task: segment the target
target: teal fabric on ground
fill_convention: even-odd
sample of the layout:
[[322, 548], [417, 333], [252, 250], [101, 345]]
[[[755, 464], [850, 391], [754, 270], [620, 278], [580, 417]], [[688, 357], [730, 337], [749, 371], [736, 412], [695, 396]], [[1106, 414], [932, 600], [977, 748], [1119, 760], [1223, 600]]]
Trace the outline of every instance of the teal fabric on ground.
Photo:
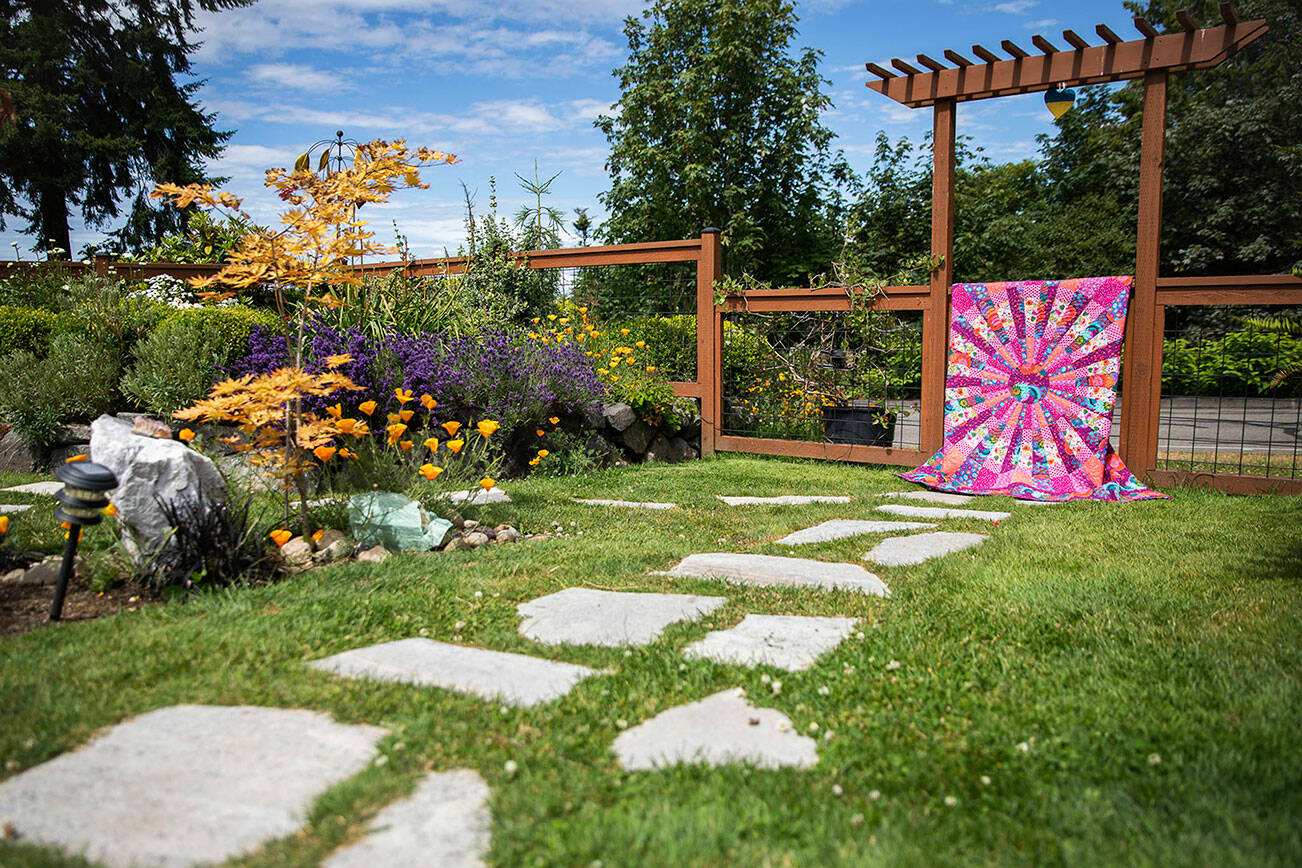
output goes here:
[[427, 551], [440, 546], [452, 525], [449, 521], [430, 516], [417, 502], [401, 494], [390, 492], [373, 492], [355, 495], [349, 499], [348, 514], [351, 534], [360, 546], [382, 545], [391, 551]]

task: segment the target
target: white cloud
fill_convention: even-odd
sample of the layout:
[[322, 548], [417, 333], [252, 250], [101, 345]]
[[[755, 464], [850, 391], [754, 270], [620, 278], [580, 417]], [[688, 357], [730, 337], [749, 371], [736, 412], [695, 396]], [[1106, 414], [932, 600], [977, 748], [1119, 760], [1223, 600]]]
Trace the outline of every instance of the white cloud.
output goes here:
[[255, 82], [277, 85], [281, 87], [313, 91], [337, 91], [349, 87], [348, 82], [339, 75], [305, 65], [288, 63], [269, 63], [256, 65], [249, 68], [246, 76]]
[[1043, 19], [1027, 22], [1024, 27], [1033, 30], [1039, 30], [1057, 25], [1060, 20], [1052, 18]]
[[1019, 15], [1038, 5], [1037, 0], [1006, 0], [1006, 2], [995, 4], [992, 8], [996, 11], [1008, 14]]

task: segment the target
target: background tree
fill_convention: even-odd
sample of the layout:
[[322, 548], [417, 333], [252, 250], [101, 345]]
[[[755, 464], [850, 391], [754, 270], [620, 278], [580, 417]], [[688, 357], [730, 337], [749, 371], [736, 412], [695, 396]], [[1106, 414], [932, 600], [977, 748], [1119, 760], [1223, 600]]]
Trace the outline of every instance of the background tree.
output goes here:
[[631, 50], [627, 64], [615, 71], [623, 94], [613, 113], [596, 122], [612, 147], [606, 166], [613, 185], [601, 198], [610, 215], [601, 234], [613, 243], [694, 237], [711, 224], [724, 230], [730, 270], [749, 272], [762, 279], [789, 281], [826, 268], [831, 252], [840, 246], [835, 226], [841, 214], [841, 186], [852, 181], [848, 165], [830, 148], [834, 135], [820, 120], [820, 113], [830, 106], [818, 68], [820, 53], [808, 48], [793, 57], [790, 46], [797, 34], [794, 6], [784, 0], [658, 0], [638, 18], [627, 18], [624, 30]]
[[88, 225], [102, 227], [126, 210], [127, 221], [114, 234], [114, 247], [136, 249], [182, 227], [183, 219], [175, 207], [153, 208], [147, 195], [157, 180], [182, 184], [203, 181], [203, 161], [217, 156], [229, 134], [212, 129], [215, 116], [202, 111], [192, 99], [201, 82], [175, 80], [189, 72], [194, 13], [248, 5], [252, 0], [48, 0], [38, 3], [0, 0], [0, 86], [11, 93], [16, 115], [14, 124], [0, 124], [0, 228], [6, 215], [23, 217], [40, 247], [70, 250], [69, 210], [76, 206]]

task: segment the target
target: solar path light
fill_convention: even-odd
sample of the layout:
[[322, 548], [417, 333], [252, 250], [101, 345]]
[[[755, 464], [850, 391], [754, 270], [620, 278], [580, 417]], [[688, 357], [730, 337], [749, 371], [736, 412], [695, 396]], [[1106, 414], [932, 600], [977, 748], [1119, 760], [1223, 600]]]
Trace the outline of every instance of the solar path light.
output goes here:
[[68, 582], [74, 568], [77, 549], [83, 527], [101, 523], [104, 509], [108, 504], [106, 492], [118, 486], [118, 479], [108, 467], [88, 461], [79, 461], [61, 465], [55, 469], [54, 475], [65, 487], [55, 495], [61, 505], [53, 511], [56, 518], [70, 525], [64, 550], [62, 563], [49, 616], [50, 621], [60, 620]]

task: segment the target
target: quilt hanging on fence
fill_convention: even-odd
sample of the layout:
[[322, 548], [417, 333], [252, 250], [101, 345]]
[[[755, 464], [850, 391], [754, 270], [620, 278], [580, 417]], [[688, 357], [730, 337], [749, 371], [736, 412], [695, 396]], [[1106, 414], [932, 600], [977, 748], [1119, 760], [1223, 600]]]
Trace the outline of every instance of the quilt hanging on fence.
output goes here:
[[1109, 277], [1066, 280], [954, 285], [946, 385], [943, 447], [923, 465], [900, 476], [938, 490], [969, 494], [994, 494], [1041, 501], [1090, 499], [1125, 501], [1166, 496], [1145, 486], [1132, 475], [1109, 443], [1131, 277]]

